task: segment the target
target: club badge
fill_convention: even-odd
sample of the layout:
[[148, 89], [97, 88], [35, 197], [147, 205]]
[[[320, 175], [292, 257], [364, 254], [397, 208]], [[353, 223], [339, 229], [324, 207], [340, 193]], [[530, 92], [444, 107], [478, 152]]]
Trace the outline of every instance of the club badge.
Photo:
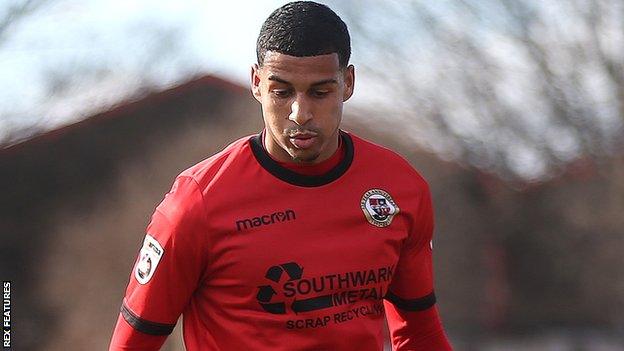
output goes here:
[[135, 277], [140, 284], [146, 284], [152, 277], [164, 252], [158, 241], [148, 234], [146, 236], [139, 254], [139, 258], [135, 270]]
[[378, 227], [385, 227], [391, 224], [393, 218], [400, 210], [392, 198], [387, 192], [380, 189], [371, 189], [364, 194], [361, 201], [361, 207], [364, 214], [369, 222], [370, 223]]

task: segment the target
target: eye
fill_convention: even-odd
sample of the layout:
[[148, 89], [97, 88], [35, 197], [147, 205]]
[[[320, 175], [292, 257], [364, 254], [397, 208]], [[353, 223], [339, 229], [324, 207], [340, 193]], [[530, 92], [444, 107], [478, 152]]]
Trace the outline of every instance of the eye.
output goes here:
[[328, 95], [330, 91], [328, 90], [324, 90], [321, 89], [317, 90], [313, 90], [311, 95], [317, 98], [322, 98]]
[[285, 98], [290, 96], [291, 95], [291, 91], [287, 89], [276, 89], [272, 90], [272, 92], [273, 95], [279, 98]]

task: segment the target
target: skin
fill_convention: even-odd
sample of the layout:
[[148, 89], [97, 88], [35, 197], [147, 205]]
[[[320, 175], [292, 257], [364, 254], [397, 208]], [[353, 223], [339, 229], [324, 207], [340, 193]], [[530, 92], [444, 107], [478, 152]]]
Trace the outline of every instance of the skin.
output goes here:
[[271, 156], [278, 161], [312, 164], [321, 162], [332, 156], [339, 146], [339, 127], [342, 117], [343, 104], [352, 96], [355, 78], [353, 65], [341, 68], [337, 53], [306, 57], [298, 57], [267, 51], [263, 66], [253, 65], [251, 71], [251, 88], [254, 97], [261, 103], [266, 132], [264, 141], [265, 147]]

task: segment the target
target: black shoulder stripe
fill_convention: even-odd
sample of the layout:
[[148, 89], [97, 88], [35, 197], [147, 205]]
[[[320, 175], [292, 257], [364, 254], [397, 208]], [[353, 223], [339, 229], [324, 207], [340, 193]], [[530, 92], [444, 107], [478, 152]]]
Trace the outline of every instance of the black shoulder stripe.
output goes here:
[[171, 334], [175, 326], [175, 324], [172, 325], [153, 322], [142, 319], [131, 311], [127, 306], [123, 303], [121, 307], [121, 313], [125, 320], [135, 329], [146, 334], [153, 335], [167, 335]]
[[421, 298], [413, 299], [404, 299], [394, 294], [389, 290], [384, 298], [393, 304], [397, 307], [403, 310], [410, 311], [423, 311], [433, 306], [436, 302], [436, 297], [434, 292]]

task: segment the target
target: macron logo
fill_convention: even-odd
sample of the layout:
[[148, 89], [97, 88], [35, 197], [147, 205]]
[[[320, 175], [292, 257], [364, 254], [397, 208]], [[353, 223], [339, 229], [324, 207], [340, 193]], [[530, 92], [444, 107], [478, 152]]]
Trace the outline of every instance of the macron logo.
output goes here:
[[268, 214], [246, 219], [238, 220], [236, 222], [236, 226], [238, 231], [250, 229], [256, 227], [294, 220], [297, 218], [294, 211], [289, 209], [289, 210], [275, 212], [271, 214]]

